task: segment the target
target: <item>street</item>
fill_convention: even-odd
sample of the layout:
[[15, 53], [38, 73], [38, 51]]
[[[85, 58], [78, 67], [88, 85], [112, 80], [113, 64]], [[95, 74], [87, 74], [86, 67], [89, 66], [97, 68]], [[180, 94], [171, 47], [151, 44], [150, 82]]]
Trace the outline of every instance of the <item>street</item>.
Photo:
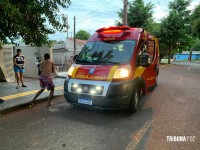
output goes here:
[[[37, 104], [32, 108], [26, 107], [0, 116], [0, 150], [7, 150], [79, 150], [133, 150], [131, 149], [141, 150], [145, 149], [150, 150], [196, 150], [200, 149], [200, 120], [199, 116], [200, 112], [200, 64], [190, 63], [178, 63], [170, 65], [162, 65], [160, 68], [160, 72], [157, 87], [150, 93], [142, 97], [140, 103], [140, 108], [136, 113], [131, 115], [122, 110], [118, 111], [107, 111], [74, 107], [67, 103], [66, 102], [63, 96], [57, 96], [52, 100], [53, 106], [47, 109], [45, 102]], [[192, 140], [184, 141], [168, 141], [167, 136], [186, 136], [191, 136]]]

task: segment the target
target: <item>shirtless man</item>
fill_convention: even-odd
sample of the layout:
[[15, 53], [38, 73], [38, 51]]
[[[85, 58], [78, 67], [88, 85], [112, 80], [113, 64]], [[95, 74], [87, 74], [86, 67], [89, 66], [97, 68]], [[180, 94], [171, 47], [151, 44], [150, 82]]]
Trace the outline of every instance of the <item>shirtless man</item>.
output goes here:
[[41, 72], [40, 77], [39, 79], [40, 83], [41, 90], [37, 92], [37, 93], [33, 99], [31, 105], [32, 107], [34, 104], [36, 99], [45, 89], [46, 87], [49, 92], [50, 89], [49, 99], [48, 97], [47, 107], [52, 105], [51, 104], [50, 102], [54, 94], [54, 87], [55, 87], [53, 83], [52, 79], [50, 75], [51, 73], [55, 72], [55, 69], [53, 61], [50, 60], [50, 56], [47, 52], [44, 56], [44, 60], [40, 65]]

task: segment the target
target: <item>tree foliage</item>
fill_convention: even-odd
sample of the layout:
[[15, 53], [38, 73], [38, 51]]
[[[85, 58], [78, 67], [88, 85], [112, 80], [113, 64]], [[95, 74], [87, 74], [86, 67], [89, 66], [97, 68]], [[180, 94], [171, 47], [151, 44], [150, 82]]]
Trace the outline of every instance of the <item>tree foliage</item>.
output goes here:
[[0, 20], [0, 41], [3, 43], [7, 43], [11, 40], [11, 43], [15, 44], [15, 39], [22, 37], [26, 44], [32, 44], [37, 46], [41, 46], [43, 44], [49, 44], [49, 41], [47, 35], [55, 33], [57, 31], [62, 31], [68, 28], [65, 22], [66, 22], [66, 17], [59, 12], [60, 7], [65, 8], [66, 8], [71, 4], [70, 0], [47, 0], [49, 1], [43, 0], [1, 0], [0, 3], [0, 13], [1, 11]]
[[196, 51], [200, 51], [200, 39], [197, 38], [195, 41], [194, 45], [192, 46], [192, 50]]
[[161, 49], [162, 52], [163, 50], [163, 55], [169, 54], [168, 55], [168, 63], [170, 63], [171, 54], [172, 54], [178, 51], [179, 50], [185, 50], [182, 48], [185, 48], [189, 46], [191, 46], [192, 40], [191, 36], [189, 35], [190, 23], [190, 19], [188, 14], [190, 14], [190, 11], [186, 9], [190, 3], [190, 0], [173, 0], [175, 1], [169, 3], [169, 10], [170, 8], [169, 14], [167, 17], [162, 20], [160, 27], [159, 35], [158, 37], [160, 42], [165, 49]]
[[[143, 28], [147, 30], [148, 30], [149, 24], [150, 23], [152, 22], [153, 6], [154, 5], [150, 2], [145, 5], [143, 0], [135, 0], [131, 2], [130, 2], [128, 6], [128, 25], [131, 27], [138, 27]], [[123, 9], [121, 9], [118, 13], [119, 18], [122, 20], [124, 14], [123, 13]], [[122, 25], [122, 22], [118, 21], [117, 23], [118, 25]]]
[[200, 38], [200, 3], [195, 9], [192, 14], [191, 17], [192, 31], [193, 35], [199, 38]]
[[76, 34], [76, 36], [75, 34], [76, 39], [87, 40], [89, 39], [90, 35], [91, 34], [84, 30], [79, 30]]
[[57, 44], [64, 44], [66, 42], [62, 40], [56, 41], [58, 40], [50, 40], [50, 42], [52, 45]]

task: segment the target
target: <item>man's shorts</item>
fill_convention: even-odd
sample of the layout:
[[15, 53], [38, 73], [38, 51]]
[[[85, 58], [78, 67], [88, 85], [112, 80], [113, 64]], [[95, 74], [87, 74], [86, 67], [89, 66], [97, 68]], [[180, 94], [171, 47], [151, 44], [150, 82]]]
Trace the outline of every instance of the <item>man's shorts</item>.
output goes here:
[[18, 72], [23, 73], [25, 72], [25, 69], [21, 69], [20, 67], [16, 66], [14, 66], [14, 72]]
[[41, 89], [43, 89], [47, 88], [48, 91], [53, 89], [55, 87], [53, 83], [52, 78], [50, 76], [42, 75], [41, 75], [39, 79], [40, 83]]

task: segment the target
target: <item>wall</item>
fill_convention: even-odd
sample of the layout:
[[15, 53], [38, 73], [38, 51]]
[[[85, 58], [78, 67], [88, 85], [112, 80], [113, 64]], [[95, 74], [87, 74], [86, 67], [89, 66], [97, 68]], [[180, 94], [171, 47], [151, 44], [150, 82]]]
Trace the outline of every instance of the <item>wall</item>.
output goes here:
[[[177, 61], [184, 60], [188, 60], [189, 54], [175, 54], [176, 60]], [[200, 56], [200, 54], [192, 54], [192, 60], [199, 60]]]
[[15, 46], [14, 49], [14, 56], [16, 53], [16, 51], [19, 47], [22, 51], [22, 53], [25, 57], [25, 70], [24, 77], [27, 77], [38, 78], [38, 71], [36, 61], [36, 55], [35, 55], [37, 52], [41, 60], [43, 60], [43, 57], [45, 53], [49, 53], [51, 56], [52, 58], [52, 53], [50, 48], [48, 47], [33, 47], [28, 45], [26, 46]]
[[15, 78], [13, 68], [13, 46], [11, 45], [5, 45], [1, 48], [3, 49], [0, 49], [0, 80], [2, 81], [6, 80], [8, 82], [14, 82], [15, 80]]
[[68, 70], [71, 65], [70, 57], [74, 55], [73, 52], [68, 52], [70, 51], [64, 52], [66, 51], [53, 50], [53, 55], [54, 59], [53, 60], [55, 64], [58, 68], [58, 71], [64, 72]]

